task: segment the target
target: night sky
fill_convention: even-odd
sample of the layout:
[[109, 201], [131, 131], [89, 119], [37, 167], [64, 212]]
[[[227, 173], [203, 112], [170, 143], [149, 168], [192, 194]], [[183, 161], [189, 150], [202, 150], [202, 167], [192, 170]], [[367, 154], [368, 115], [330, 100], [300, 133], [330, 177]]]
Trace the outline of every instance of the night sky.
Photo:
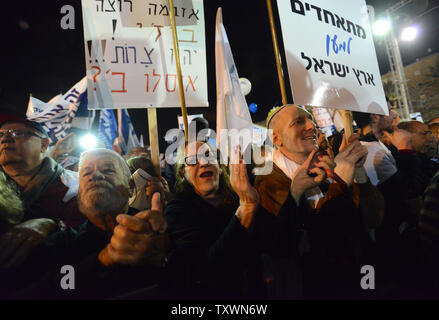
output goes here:
[[[67, 90], [85, 75], [85, 64], [81, 6], [79, 0], [42, 0], [6, 1], [0, 16], [2, 42], [1, 50], [2, 72], [0, 87], [0, 108], [21, 115], [25, 114], [30, 93], [40, 100], [47, 101], [54, 96]], [[204, 113], [213, 128], [215, 124], [216, 89], [215, 84], [214, 36], [216, 10], [220, 5], [223, 9], [223, 20], [229, 39], [239, 76], [248, 78], [252, 84], [252, 92], [246, 96], [248, 104], [254, 102], [259, 106], [258, 111], [252, 115], [254, 122], [264, 120], [269, 109], [282, 102], [278, 83], [265, 0], [204, 0], [209, 98], [210, 108], [189, 108], [188, 114]], [[415, 22], [422, 30], [421, 36], [413, 43], [400, 45], [401, 53], [405, 64], [439, 50], [438, 34], [439, 0], [413, 0], [411, 4], [398, 11], [394, 18], [394, 25], [397, 35], [402, 26]], [[159, 134], [163, 136], [167, 129], [177, 126], [177, 119], [180, 109], [158, 109]], [[75, 8], [75, 30], [64, 30], [60, 27], [61, 7], [67, 4]], [[130, 109], [130, 114], [138, 135], [147, 136], [147, 111]], [[382, 74], [388, 71], [388, 66], [384, 43], [376, 39], [375, 44]], [[375, 16], [381, 16], [382, 10], [399, 1], [383, 0], [368, 0], [367, 3], [375, 7]], [[281, 35], [278, 27], [278, 38], [280, 43]], [[293, 101], [288, 89], [289, 101]], [[274, 10], [277, 19], [276, 8]]]

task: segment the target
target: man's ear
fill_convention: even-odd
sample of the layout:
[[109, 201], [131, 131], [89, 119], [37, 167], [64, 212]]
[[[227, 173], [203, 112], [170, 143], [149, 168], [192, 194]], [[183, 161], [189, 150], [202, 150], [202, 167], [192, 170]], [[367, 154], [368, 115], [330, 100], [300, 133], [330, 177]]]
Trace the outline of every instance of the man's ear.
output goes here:
[[131, 177], [129, 180], [129, 196], [132, 197], [134, 193], [134, 191], [136, 187], [134, 179]]
[[273, 132], [272, 138], [273, 144], [274, 145], [278, 147], [282, 147], [282, 139], [281, 134], [280, 136], [277, 132]]
[[47, 150], [49, 146], [50, 142], [51, 141], [47, 138], [43, 138], [41, 142], [41, 152], [44, 154]]
[[379, 119], [380, 116], [376, 114], [372, 114], [370, 115], [371, 123], [377, 124], [375, 123], [378, 123]]

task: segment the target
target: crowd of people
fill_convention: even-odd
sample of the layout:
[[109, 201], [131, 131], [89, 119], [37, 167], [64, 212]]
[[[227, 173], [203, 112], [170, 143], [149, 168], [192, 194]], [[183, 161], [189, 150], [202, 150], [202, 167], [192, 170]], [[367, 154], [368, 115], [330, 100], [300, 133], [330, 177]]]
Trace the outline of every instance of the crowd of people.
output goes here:
[[[61, 140], [49, 151], [50, 138], [41, 125], [23, 118], [6, 114], [0, 116], [0, 299], [256, 299], [412, 299], [439, 298], [439, 196], [438, 123], [433, 121], [429, 126], [416, 120], [404, 121], [390, 108], [388, 116], [354, 112], [353, 117], [358, 131], [347, 139], [342, 131], [327, 138], [318, 130], [310, 112], [294, 104], [274, 108], [267, 117], [266, 126], [271, 130], [272, 152], [265, 148], [263, 156], [272, 155], [270, 171], [255, 176], [254, 166], [243, 161], [243, 151], [238, 147], [230, 151], [232, 160], [227, 167], [219, 161], [221, 152], [205, 139], [182, 144], [176, 154], [177, 164], [170, 166], [163, 157], [160, 170], [153, 165], [148, 148], [136, 147], [123, 156], [116, 151], [99, 148], [79, 152], [72, 134]], [[361, 271], [367, 265], [373, 272], [366, 275]]]

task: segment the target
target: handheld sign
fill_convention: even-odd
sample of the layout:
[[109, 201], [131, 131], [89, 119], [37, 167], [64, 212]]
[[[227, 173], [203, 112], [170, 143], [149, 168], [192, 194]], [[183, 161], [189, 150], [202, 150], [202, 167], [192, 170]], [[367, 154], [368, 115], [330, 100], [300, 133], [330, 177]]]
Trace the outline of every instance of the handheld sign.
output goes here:
[[388, 109], [382, 84], [366, 5], [364, 0], [339, 0], [335, 1], [319, 0], [279, 0], [277, 1], [290, 80], [295, 104], [321, 107], [325, 107], [381, 114], [388, 114]]
[[[103, 0], [82, 0], [88, 97], [88, 109], [117, 108], [180, 107], [177, 80], [175, 56], [173, 45], [171, 28], [169, 24], [169, 7], [166, 0], [121, 0], [117, 1]], [[174, 5], [180, 49], [184, 91], [187, 106], [196, 107], [208, 106], [207, 91], [207, 78], [203, 0], [177, 0]]]

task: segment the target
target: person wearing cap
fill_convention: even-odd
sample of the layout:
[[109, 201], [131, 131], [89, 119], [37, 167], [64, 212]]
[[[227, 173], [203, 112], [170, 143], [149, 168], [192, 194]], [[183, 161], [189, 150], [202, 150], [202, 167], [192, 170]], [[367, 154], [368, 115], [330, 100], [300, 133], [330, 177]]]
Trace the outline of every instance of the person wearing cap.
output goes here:
[[[313, 169], [309, 167], [317, 151], [316, 138], [316, 127], [310, 114], [304, 109], [295, 105], [286, 105], [270, 111], [267, 121], [267, 128], [272, 130], [272, 140], [275, 148], [273, 152], [273, 171], [268, 175], [256, 177], [255, 185], [261, 198], [260, 204], [265, 212], [259, 216], [256, 228], [261, 239], [261, 247], [265, 252], [262, 271], [265, 284], [272, 298], [278, 299], [293, 298], [353, 298], [361, 290], [357, 276], [360, 270], [353, 267], [359, 265], [360, 261], [356, 260], [352, 249], [357, 243], [369, 241], [366, 230], [379, 223], [379, 215], [382, 211], [383, 200], [378, 191], [370, 184], [362, 167], [367, 151], [353, 136], [349, 144], [344, 143], [337, 157], [333, 158], [332, 151], [328, 149], [326, 154], [320, 154]], [[369, 210], [376, 215], [361, 215]]]
[[[64, 169], [51, 158], [45, 155], [49, 144], [49, 139], [47, 134], [40, 124], [12, 115], [0, 114], [0, 165], [7, 178], [13, 181], [18, 186], [24, 206], [24, 215], [21, 222], [32, 221], [31, 227], [32, 233], [26, 226], [26, 233], [18, 226], [8, 231], [0, 240], [0, 246], [7, 246], [9, 250], [3, 250], [0, 256], [0, 265], [5, 264], [12, 267], [11, 261], [21, 261], [28, 251], [41, 240], [41, 235], [46, 235], [55, 230], [66, 225], [74, 227], [85, 220], [84, 216], [80, 214], [76, 200], [78, 181], [77, 173]], [[26, 252], [17, 248], [27, 248]], [[22, 254], [18, 260], [16, 254]]]

